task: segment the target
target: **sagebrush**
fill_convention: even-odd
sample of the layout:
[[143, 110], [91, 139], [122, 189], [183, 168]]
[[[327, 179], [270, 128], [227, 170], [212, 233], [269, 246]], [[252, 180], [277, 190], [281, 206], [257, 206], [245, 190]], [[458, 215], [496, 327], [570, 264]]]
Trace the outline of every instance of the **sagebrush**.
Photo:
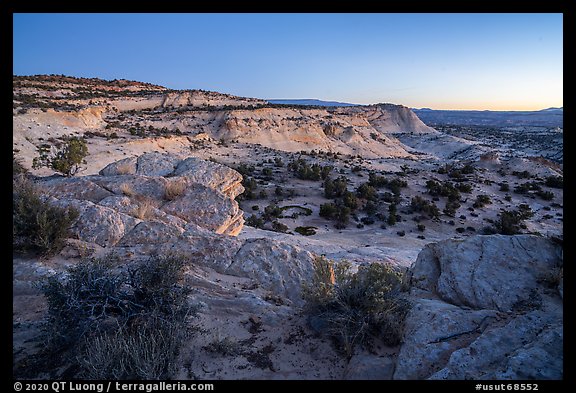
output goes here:
[[345, 262], [335, 263], [323, 257], [318, 257], [314, 263], [314, 273], [311, 283], [303, 288], [303, 296], [306, 301], [306, 309], [310, 316], [320, 322], [323, 332], [335, 339], [339, 347], [347, 356], [351, 356], [356, 345], [366, 344], [370, 338], [378, 338], [388, 345], [397, 345], [401, 343], [404, 321], [410, 306], [402, 292], [402, 273], [387, 265], [375, 263], [360, 267], [354, 273], [350, 264]]
[[49, 316], [46, 326], [47, 340], [46, 348], [50, 351], [68, 351], [72, 360], [79, 368], [79, 377], [93, 379], [161, 379], [170, 377], [175, 370], [174, 365], [183, 341], [192, 333], [190, 321], [196, 314], [196, 308], [187, 303], [190, 288], [183, 284], [185, 259], [177, 256], [155, 256], [125, 268], [114, 266], [115, 258], [89, 259], [69, 268], [66, 273], [49, 277], [40, 285], [48, 304]]
[[16, 251], [29, 252], [47, 256], [59, 252], [64, 246], [64, 240], [68, 237], [70, 228], [78, 216], [78, 212], [72, 208], [64, 208], [54, 205], [41, 197], [40, 192], [34, 183], [22, 175], [18, 175], [13, 180], [13, 246]]

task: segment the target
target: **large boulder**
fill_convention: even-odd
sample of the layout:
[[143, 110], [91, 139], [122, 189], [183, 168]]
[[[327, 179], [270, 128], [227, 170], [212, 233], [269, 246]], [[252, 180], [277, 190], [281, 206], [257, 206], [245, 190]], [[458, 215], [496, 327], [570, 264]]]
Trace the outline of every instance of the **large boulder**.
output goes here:
[[64, 198], [69, 199], [87, 200], [97, 204], [103, 199], [114, 194], [112, 192], [91, 181], [90, 177], [81, 178], [59, 177], [54, 177], [38, 183], [42, 190], [48, 195], [58, 199]]
[[414, 304], [406, 319], [403, 344], [398, 355], [394, 379], [561, 379], [563, 375], [562, 327], [563, 315], [562, 299], [558, 289], [561, 277], [557, 273], [562, 268], [562, 251], [559, 245], [545, 238], [529, 235], [507, 236], [473, 236], [463, 241], [449, 240], [427, 245], [421, 252], [408, 274]]
[[239, 208], [237, 202], [212, 189], [200, 184], [192, 184], [186, 188], [182, 196], [166, 203], [160, 209], [166, 213], [181, 218], [187, 222], [191, 222], [220, 234], [237, 235], [243, 226], [243, 213]]
[[71, 228], [72, 235], [81, 240], [90, 243], [94, 243], [103, 247], [111, 247], [116, 245], [124, 235], [137, 225], [141, 220], [126, 214], [121, 213], [108, 207], [98, 205], [86, 200], [68, 199], [62, 199], [55, 201], [56, 205], [63, 207], [71, 207], [77, 210], [79, 214], [78, 218]]
[[309, 252], [288, 244], [268, 239], [253, 239], [247, 241], [234, 256], [232, 264], [226, 269], [226, 273], [237, 276], [253, 278], [263, 287], [290, 300], [296, 304], [302, 304], [301, 291], [302, 284], [311, 280], [313, 268], [313, 255]]
[[419, 255], [411, 271], [411, 281], [415, 287], [436, 293], [441, 299], [454, 305], [470, 307], [476, 309], [492, 309], [509, 312], [516, 310], [530, 297], [533, 290], [539, 286], [539, 281], [553, 270], [559, 268], [562, 263], [561, 250], [555, 243], [545, 238], [529, 235], [506, 236], [502, 235], [468, 237], [466, 240], [449, 240], [428, 245]]

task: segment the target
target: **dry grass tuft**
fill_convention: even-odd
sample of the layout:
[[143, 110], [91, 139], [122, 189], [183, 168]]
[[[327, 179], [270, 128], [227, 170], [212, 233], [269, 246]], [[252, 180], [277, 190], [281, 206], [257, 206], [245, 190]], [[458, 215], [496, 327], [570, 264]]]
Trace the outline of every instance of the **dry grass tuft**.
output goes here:
[[123, 162], [125, 163], [118, 164], [116, 168], [117, 174], [119, 175], [130, 174], [134, 174], [133, 165], [128, 162]]
[[128, 197], [133, 197], [135, 196], [135, 192], [131, 185], [127, 183], [122, 183], [119, 188], [122, 193], [123, 194]]
[[186, 190], [186, 185], [185, 181], [181, 180], [176, 180], [178, 181], [174, 181], [167, 183], [165, 190], [165, 193], [164, 198], [169, 201], [171, 201], [183, 195]]
[[137, 218], [144, 220], [148, 219], [154, 216], [155, 203], [151, 198], [145, 197], [141, 197], [137, 199], [139, 204], [132, 210], [132, 215]]

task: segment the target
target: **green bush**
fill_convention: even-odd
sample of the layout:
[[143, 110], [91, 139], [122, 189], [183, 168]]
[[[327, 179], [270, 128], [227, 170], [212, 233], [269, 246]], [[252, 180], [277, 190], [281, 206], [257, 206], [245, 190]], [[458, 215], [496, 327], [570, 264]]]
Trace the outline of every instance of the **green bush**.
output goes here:
[[286, 233], [288, 229], [288, 226], [276, 220], [275, 220], [273, 221], [272, 222], [272, 229], [273, 231], [282, 233]]
[[305, 227], [299, 226], [294, 229], [296, 232], [304, 236], [311, 236], [316, 234], [316, 229], [318, 228], [311, 226], [303, 226]]
[[545, 181], [545, 185], [549, 187], [562, 189], [563, 187], [563, 176], [548, 176]]
[[77, 137], [70, 137], [62, 147], [56, 153], [52, 154], [47, 147], [41, 147], [39, 150], [39, 156], [33, 159], [33, 168], [48, 167], [67, 176], [73, 176], [78, 172], [84, 159], [88, 154], [88, 148], [85, 140]]
[[375, 188], [368, 183], [362, 183], [357, 189], [356, 193], [359, 198], [365, 199], [371, 201], [377, 201], [378, 198], [378, 194]]
[[484, 194], [479, 194], [481, 195], [477, 195], [477, 197], [473, 205], [474, 208], [481, 208], [488, 204], [491, 204], [492, 202], [489, 196]]
[[540, 198], [544, 200], [549, 201], [554, 199], [554, 193], [550, 191], [549, 191], [539, 190], [541, 191], [537, 191], [536, 193]]
[[321, 204], [320, 207], [319, 216], [324, 218], [331, 219], [335, 216], [338, 210], [338, 207], [333, 203], [328, 203], [324, 204]]
[[114, 258], [89, 259], [69, 268], [65, 274], [51, 276], [41, 283], [41, 288], [48, 304], [48, 321], [46, 326], [48, 335], [47, 350], [55, 352], [66, 350], [75, 355], [80, 377], [92, 379], [165, 379], [172, 374], [180, 345], [190, 334], [189, 319], [196, 315], [196, 309], [188, 304], [189, 288], [181, 284], [186, 260], [175, 256], [153, 256], [143, 262], [121, 269], [113, 267]]
[[390, 205], [389, 206], [389, 215], [387, 221], [388, 225], [395, 225], [397, 221], [397, 209], [396, 204], [392, 204]]
[[333, 168], [332, 166], [321, 166], [316, 163], [310, 165], [303, 159], [299, 158], [299, 159], [293, 161], [288, 164], [288, 169], [293, 172], [295, 176], [299, 179], [306, 180], [325, 180], [329, 175]]
[[335, 340], [339, 347], [349, 358], [353, 353], [355, 345], [365, 345], [370, 337], [379, 337], [386, 345], [398, 345], [402, 338], [404, 321], [410, 306], [401, 291], [403, 275], [387, 265], [375, 263], [359, 267], [357, 272], [353, 273], [350, 264], [344, 262], [336, 264], [323, 257], [317, 257], [314, 263], [314, 273], [311, 283], [303, 287], [303, 297], [306, 302], [306, 311], [310, 317], [321, 321], [322, 331]]
[[333, 199], [343, 197], [347, 190], [347, 180], [345, 176], [341, 176], [333, 181], [330, 177], [326, 178], [323, 184], [324, 190], [324, 194], [325, 198], [329, 199]]
[[369, 179], [368, 184], [373, 187], [376, 188], [380, 188], [385, 186], [388, 184], [388, 180], [383, 176], [377, 175], [376, 173], [372, 172], [370, 173], [369, 174]]
[[498, 219], [494, 224], [494, 228], [487, 233], [497, 233], [505, 235], [513, 235], [521, 233], [521, 228], [524, 226], [523, 221], [533, 216], [534, 214], [528, 205], [524, 204], [520, 204], [517, 210], [511, 211], [504, 210], [500, 212]]
[[263, 228], [264, 224], [264, 220], [263, 219], [256, 216], [256, 215], [253, 214], [245, 220], [245, 224], [256, 228]]
[[46, 256], [59, 252], [64, 247], [64, 241], [68, 236], [70, 227], [77, 218], [79, 213], [74, 209], [58, 207], [42, 199], [38, 190], [32, 182], [21, 175], [13, 180], [13, 246], [16, 251], [27, 251]]
[[428, 217], [434, 219], [438, 219], [440, 215], [440, 211], [434, 202], [428, 201], [419, 196], [416, 196], [411, 199], [411, 203], [410, 208], [411, 206], [412, 211], [425, 213]]
[[457, 210], [457, 209], [461, 207], [461, 204], [457, 201], [452, 201], [448, 200], [446, 203], [444, 210], [443, 208], [443, 213], [451, 217], [455, 217]]

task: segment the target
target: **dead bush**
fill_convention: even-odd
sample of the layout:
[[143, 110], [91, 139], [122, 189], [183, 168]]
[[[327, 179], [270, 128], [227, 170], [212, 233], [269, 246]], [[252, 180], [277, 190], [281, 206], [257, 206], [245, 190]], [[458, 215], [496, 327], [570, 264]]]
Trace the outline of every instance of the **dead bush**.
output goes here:
[[49, 316], [46, 326], [46, 351], [54, 353], [65, 351], [69, 354], [68, 359], [78, 367], [78, 377], [94, 379], [165, 379], [171, 376], [182, 342], [192, 334], [190, 319], [196, 315], [197, 309], [188, 303], [189, 287], [183, 285], [183, 271], [186, 260], [176, 256], [153, 256], [143, 262], [125, 267], [114, 267], [115, 258], [89, 259], [69, 268], [66, 273], [48, 277], [40, 286], [48, 304]]

